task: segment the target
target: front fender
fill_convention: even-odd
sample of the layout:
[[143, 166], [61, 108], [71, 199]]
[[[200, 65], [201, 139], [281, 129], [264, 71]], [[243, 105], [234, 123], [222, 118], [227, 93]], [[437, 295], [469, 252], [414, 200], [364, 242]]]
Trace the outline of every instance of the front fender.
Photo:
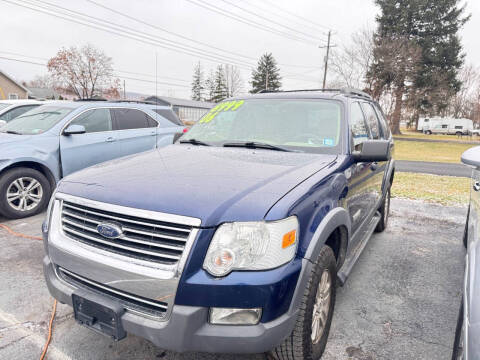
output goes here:
[[[333, 232], [336, 229], [343, 226], [347, 229], [347, 243], [350, 238], [351, 230], [351, 221], [348, 213], [343, 207], [337, 207], [328, 212], [327, 214], [323, 219], [317, 228], [312, 238], [304, 257], [312, 262], [316, 261], [321, 249], [325, 244], [329, 237]], [[346, 249], [348, 244], [345, 244], [341, 247]]]

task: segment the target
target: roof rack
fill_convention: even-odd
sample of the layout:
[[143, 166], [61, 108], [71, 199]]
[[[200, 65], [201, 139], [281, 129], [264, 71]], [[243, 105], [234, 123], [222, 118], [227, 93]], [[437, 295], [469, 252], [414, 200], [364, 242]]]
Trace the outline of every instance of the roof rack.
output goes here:
[[74, 101], [93, 101], [91, 102], [100, 101], [107, 101], [107, 99], [103, 98], [99, 98], [95, 97], [93, 98], [84, 98], [74, 99]]
[[372, 97], [367, 93], [363, 91], [357, 89], [351, 88], [341, 88], [337, 89], [307, 89], [285, 90], [261, 90], [256, 94], [273, 93], [279, 93], [302, 92], [334, 92], [343, 94], [348, 95], [352, 95], [372, 100]]
[[121, 99], [117, 100], [109, 100], [108, 102], [114, 103], [115, 102], [133, 103], [144, 104], [154, 105], [158, 105], [158, 102], [150, 101], [134, 100]]

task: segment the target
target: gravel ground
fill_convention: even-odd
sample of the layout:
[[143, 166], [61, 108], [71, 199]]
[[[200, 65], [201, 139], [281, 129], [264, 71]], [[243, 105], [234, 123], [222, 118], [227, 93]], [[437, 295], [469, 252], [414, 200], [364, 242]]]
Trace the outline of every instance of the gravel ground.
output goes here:
[[[462, 287], [464, 250], [460, 243], [466, 214], [466, 208], [441, 206], [415, 201], [393, 199], [390, 226], [384, 233], [373, 235], [344, 287], [338, 289], [336, 308], [329, 340], [323, 359], [350, 359], [363, 360], [386, 359], [450, 359], [452, 344]], [[15, 237], [0, 229], [1, 250], [0, 258], [0, 359], [38, 359], [47, 335], [47, 328], [53, 302], [44, 283], [42, 269], [43, 246], [41, 242]], [[145, 340], [132, 336], [118, 343], [75, 324], [69, 307], [58, 305], [53, 338], [47, 359], [200, 359], [265, 359], [265, 355], [219, 355], [192, 353], [178, 354], [158, 349]], [[0, 220], [17, 231], [31, 235], [40, 235], [40, 226], [43, 215], [28, 219], [13, 221]]]

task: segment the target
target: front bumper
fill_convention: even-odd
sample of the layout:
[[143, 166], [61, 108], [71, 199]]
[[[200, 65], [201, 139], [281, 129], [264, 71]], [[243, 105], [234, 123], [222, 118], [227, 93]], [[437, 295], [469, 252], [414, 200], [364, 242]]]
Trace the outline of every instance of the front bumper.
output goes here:
[[[260, 353], [268, 351], [275, 347], [293, 331], [298, 311], [299, 310], [293, 302], [290, 311], [272, 321], [251, 326], [236, 326], [212, 325], [208, 323], [208, 307], [174, 305], [168, 321], [159, 321], [130, 312], [125, 312], [121, 318], [122, 324], [127, 333], [131, 333], [149, 340], [160, 348], [179, 352], [192, 351], [223, 353]], [[60, 302], [72, 306], [72, 294], [75, 288], [58, 277], [55, 271], [54, 266], [47, 255], [44, 259], [44, 271], [48, 288], [52, 296]]]

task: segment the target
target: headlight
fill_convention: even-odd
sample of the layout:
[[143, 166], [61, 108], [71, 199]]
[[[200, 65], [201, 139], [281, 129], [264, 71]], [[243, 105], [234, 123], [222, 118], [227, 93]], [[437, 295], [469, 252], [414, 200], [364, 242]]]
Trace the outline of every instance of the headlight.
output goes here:
[[48, 232], [49, 229], [49, 226], [51, 219], [53, 209], [55, 201], [56, 191], [54, 191], [50, 199], [47, 209], [45, 223], [45, 228]]
[[211, 242], [203, 264], [204, 269], [214, 276], [224, 276], [234, 270], [266, 270], [278, 267], [290, 261], [294, 258], [297, 246], [298, 222], [297, 217], [293, 216], [279, 221], [265, 222], [236, 222], [223, 224], [217, 229]]

